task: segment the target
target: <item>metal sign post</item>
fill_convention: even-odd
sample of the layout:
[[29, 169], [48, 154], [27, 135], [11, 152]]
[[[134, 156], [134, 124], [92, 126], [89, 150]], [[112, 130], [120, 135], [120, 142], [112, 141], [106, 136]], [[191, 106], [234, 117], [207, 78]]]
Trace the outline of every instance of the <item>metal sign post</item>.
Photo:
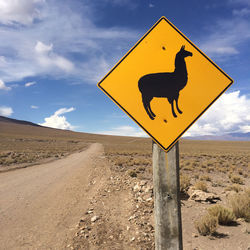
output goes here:
[[154, 193], [155, 233], [155, 250], [179, 250], [183, 249], [182, 238], [181, 211], [180, 205], [179, 188], [179, 146], [177, 141], [175, 144], [167, 153], [162, 150], [157, 144], [153, 142], [153, 173]]

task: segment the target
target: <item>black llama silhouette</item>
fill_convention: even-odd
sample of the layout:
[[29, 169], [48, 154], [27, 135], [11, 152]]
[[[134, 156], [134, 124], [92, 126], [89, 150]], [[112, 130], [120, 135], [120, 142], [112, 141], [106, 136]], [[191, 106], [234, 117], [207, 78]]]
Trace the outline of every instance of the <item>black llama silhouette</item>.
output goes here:
[[150, 119], [154, 120], [156, 115], [152, 112], [150, 104], [151, 100], [155, 97], [162, 98], [167, 98], [169, 103], [171, 104], [172, 112], [173, 116], [177, 118], [177, 116], [174, 110], [174, 100], [176, 103], [176, 108], [179, 113], [182, 114], [182, 111], [179, 109], [178, 104], [179, 93], [186, 85], [188, 80], [187, 67], [186, 69], [185, 57], [192, 56], [191, 52], [185, 50], [185, 46], [183, 45], [180, 50], [176, 55], [175, 60], [175, 68], [174, 72], [166, 72], [149, 74], [145, 75], [140, 78], [138, 83], [139, 89], [142, 95], [142, 99], [144, 107], [146, 111], [150, 118]]

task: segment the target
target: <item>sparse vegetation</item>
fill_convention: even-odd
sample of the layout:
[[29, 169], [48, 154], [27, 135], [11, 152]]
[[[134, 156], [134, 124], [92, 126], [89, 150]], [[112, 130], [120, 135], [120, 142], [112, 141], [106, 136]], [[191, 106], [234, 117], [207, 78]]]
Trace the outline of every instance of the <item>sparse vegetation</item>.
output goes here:
[[208, 209], [208, 213], [212, 216], [213, 216], [217, 217], [219, 225], [228, 225], [232, 224], [235, 220], [236, 219], [234, 214], [231, 210], [220, 205], [215, 205], [209, 208]]
[[181, 175], [180, 178], [180, 192], [185, 193], [186, 193], [188, 189], [191, 185], [191, 180], [189, 176], [185, 175]]
[[243, 185], [244, 183], [243, 179], [239, 176], [233, 175], [231, 175], [230, 178], [231, 182], [234, 183]]
[[242, 189], [240, 185], [238, 184], [233, 184], [225, 188], [225, 191], [234, 191], [238, 193], [238, 192], [242, 191]]
[[215, 216], [208, 214], [206, 214], [199, 220], [195, 222], [195, 226], [199, 233], [199, 234], [204, 236], [211, 235], [215, 233], [218, 227], [218, 218]]
[[128, 172], [129, 176], [135, 178], [133, 177], [137, 177], [137, 175], [136, 171], [132, 170], [129, 170]]
[[196, 182], [194, 186], [196, 188], [194, 189], [200, 190], [206, 192], [208, 191], [207, 184], [203, 181], [200, 181]]
[[241, 192], [231, 196], [229, 201], [231, 206], [234, 213], [237, 218], [243, 218], [248, 222], [250, 222], [250, 189], [248, 189], [243, 192]]
[[199, 179], [199, 174], [195, 174], [194, 177], [196, 180]]
[[208, 175], [204, 175], [200, 177], [200, 180], [203, 181], [211, 181], [211, 179]]

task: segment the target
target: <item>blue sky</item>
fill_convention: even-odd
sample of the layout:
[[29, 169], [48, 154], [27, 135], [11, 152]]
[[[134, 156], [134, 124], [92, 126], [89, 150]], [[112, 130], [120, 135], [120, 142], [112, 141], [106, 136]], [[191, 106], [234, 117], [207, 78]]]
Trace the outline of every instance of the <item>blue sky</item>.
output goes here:
[[116, 63], [148, 30], [161, 16], [165, 16], [169, 20], [229, 75], [234, 79], [234, 84], [190, 129], [185, 135], [221, 134], [229, 132], [250, 132], [250, 4], [250, 0], [192, 0], [188, 1], [146, 0], [64, 0], [60, 1], [52, 0], [0, 0], [0, 114], [8, 117], [30, 121], [48, 126], [85, 132], [141, 136], [146, 134], [97, 88], [96, 84]]

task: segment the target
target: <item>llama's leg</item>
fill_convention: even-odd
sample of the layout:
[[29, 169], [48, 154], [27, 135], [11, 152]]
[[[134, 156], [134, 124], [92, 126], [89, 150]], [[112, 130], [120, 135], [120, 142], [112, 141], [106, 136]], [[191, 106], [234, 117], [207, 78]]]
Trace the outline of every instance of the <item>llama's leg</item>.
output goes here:
[[178, 97], [176, 100], [176, 106], [177, 110], [181, 115], [182, 113], [183, 112], [179, 109], [178, 102]]
[[152, 99], [150, 100], [149, 101], [148, 107], [150, 114], [151, 112], [151, 116], [156, 117], [156, 116], [153, 112], [151, 108], [151, 107], [150, 103]]
[[146, 111], [151, 120], [154, 120], [154, 118], [151, 114], [149, 110], [150, 103], [149, 103], [147, 99], [143, 98], [143, 104]]
[[178, 117], [177, 116], [174, 110], [174, 104], [173, 106], [174, 101], [172, 101], [171, 104], [172, 113], [174, 117]]

